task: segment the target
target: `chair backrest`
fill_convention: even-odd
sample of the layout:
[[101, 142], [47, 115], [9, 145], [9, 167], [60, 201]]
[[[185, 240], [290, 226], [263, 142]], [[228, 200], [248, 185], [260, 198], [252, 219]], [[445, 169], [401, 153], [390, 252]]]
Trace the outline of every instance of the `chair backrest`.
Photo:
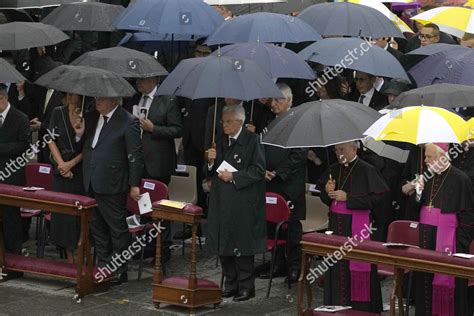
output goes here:
[[398, 220], [391, 223], [388, 228], [387, 238], [387, 242], [403, 243], [412, 245], [417, 246], [419, 245], [419, 224], [418, 222], [402, 220]]
[[[159, 181], [150, 179], [142, 179], [140, 189], [140, 193], [143, 194], [147, 192], [150, 194], [150, 198], [152, 203], [163, 199], [168, 199], [169, 194], [168, 193], [168, 187], [163, 183]], [[140, 214], [138, 202], [131, 199], [130, 194], [127, 197], [127, 208], [130, 213], [136, 214]], [[150, 216], [151, 212], [147, 214], [142, 214], [145, 216]]]
[[286, 200], [280, 195], [276, 193], [272, 192], [266, 192], [266, 222], [277, 223], [288, 220], [290, 213], [291, 212]]
[[172, 175], [171, 180], [168, 186], [169, 192], [169, 196], [171, 200], [179, 201], [194, 204], [196, 204], [198, 199], [196, 174], [198, 169], [194, 166], [184, 165], [182, 168], [177, 170], [183, 173], [188, 175]]
[[317, 231], [325, 229], [328, 227], [328, 210], [329, 210], [328, 206], [321, 201], [320, 197], [311, 195], [310, 193], [305, 193], [306, 207], [306, 220], [302, 221], [303, 225], [303, 231], [309, 230], [310, 231]]
[[25, 168], [26, 184], [28, 186], [42, 187], [47, 190], [53, 190], [53, 186], [54, 172], [53, 166], [51, 164], [43, 163], [28, 163]]

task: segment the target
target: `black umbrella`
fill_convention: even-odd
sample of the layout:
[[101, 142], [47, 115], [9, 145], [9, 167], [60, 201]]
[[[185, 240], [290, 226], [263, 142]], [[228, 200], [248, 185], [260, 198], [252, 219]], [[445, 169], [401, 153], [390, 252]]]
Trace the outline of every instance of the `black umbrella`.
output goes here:
[[115, 31], [115, 27], [112, 25], [115, 19], [125, 8], [119, 5], [115, 5], [103, 3], [90, 2], [92, 3], [81, 3], [65, 4], [55, 9], [42, 20], [42, 23], [52, 25], [64, 31], [99, 31], [110, 32]]
[[2, 0], [0, 5], [0, 9], [22, 9], [41, 8], [57, 6], [70, 3], [77, 2], [91, 2], [96, 0]]
[[22, 76], [23, 75], [19, 72], [10, 64], [4, 59], [0, 57], [0, 83], [9, 83], [22, 81], [27, 80]]
[[449, 109], [459, 107], [474, 107], [474, 86], [463, 85], [455, 84], [444, 83], [440, 84], [436, 84], [423, 87], [404, 92], [399, 95], [388, 108], [389, 109], [401, 108], [409, 106], [417, 106], [421, 105], [439, 107]]
[[125, 79], [114, 73], [105, 70], [82, 66], [61, 65], [40, 77], [35, 83], [42, 86], [56, 90], [94, 97], [122, 97], [131, 96], [136, 93], [134, 89]]
[[262, 143], [285, 148], [294, 148], [325, 147], [354, 140], [362, 139], [366, 136], [362, 135], [375, 121], [381, 117], [381, 114], [370, 108], [359, 103], [337, 99], [333, 100], [322, 100], [310, 102], [291, 109], [285, 114], [273, 121], [268, 128], [268, 132], [264, 135]]
[[123, 47], [114, 47], [110, 48], [104, 49], [89, 52], [82, 55], [71, 63], [73, 65], [86, 66], [98, 68], [113, 72], [123, 77], [134, 78], [141, 78], [157, 76], [163, 76], [168, 74], [165, 68], [154, 58], [150, 55], [139, 51]]
[[0, 25], [0, 50], [16, 50], [54, 45], [70, 38], [65, 33], [53, 26], [35, 22], [12, 22]]

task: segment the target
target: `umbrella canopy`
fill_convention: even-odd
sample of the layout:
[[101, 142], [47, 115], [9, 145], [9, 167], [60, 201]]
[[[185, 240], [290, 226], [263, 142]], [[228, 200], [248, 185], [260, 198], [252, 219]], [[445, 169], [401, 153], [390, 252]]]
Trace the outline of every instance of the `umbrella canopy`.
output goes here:
[[204, 0], [207, 4], [212, 5], [234, 5], [253, 4], [276, 3], [283, 2], [287, 2], [287, 0]]
[[64, 4], [55, 9], [42, 20], [42, 23], [52, 25], [64, 31], [103, 31], [108, 32], [115, 31], [113, 23], [116, 18], [124, 9], [122, 6], [103, 3], [90, 2], [92, 3], [82, 3]]
[[123, 77], [134, 78], [142, 78], [158, 76], [164, 76], [168, 74], [165, 68], [153, 57], [145, 53], [135, 50], [123, 47], [114, 47], [110, 48], [87, 52], [72, 62], [71, 65], [85, 66], [103, 69], [113, 72]]
[[474, 51], [471, 49], [464, 49], [458, 50], [456, 49], [435, 54], [426, 58], [410, 69], [409, 72], [413, 77], [419, 87], [430, 85], [434, 83], [447, 83], [469, 85], [474, 85], [474, 76], [472, 75], [474, 72]]
[[253, 61], [260, 66], [260, 68], [272, 78], [298, 78], [311, 80], [315, 78], [314, 72], [308, 64], [299, 55], [288, 49], [269, 44], [257, 43], [243, 43], [239, 44], [229, 45], [217, 50], [212, 54], [216, 56], [219, 54], [239, 59], [248, 59]]
[[474, 33], [474, 10], [466, 7], [438, 7], [419, 14], [411, 18], [411, 19], [424, 24], [433, 23], [439, 26], [440, 30], [446, 33], [462, 38], [465, 32]]
[[136, 92], [132, 86], [123, 78], [116, 74], [105, 70], [82, 66], [61, 65], [40, 77], [35, 83], [42, 86], [60, 91], [73, 93], [93, 97], [120, 97], [133, 96]]
[[390, 108], [401, 108], [409, 106], [415, 106], [421, 104], [428, 106], [447, 108], [447, 109], [459, 107], [474, 107], [473, 99], [474, 101], [474, 86], [459, 85], [455, 84], [442, 83], [440, 84], [431, 85], [415, 89], [401, 93], [394, 101]]
[[385, 50], [369, 42], [355, 38], [328, 38], [311, 45], [302, 50], [299, 55], [306, 60], [319, 63], [324, 65], [336, 67], [340, 69], [344, 68], [348, 68], [379, 76], [403, 79], [409, 81], [408, 76], [398, 60], [391, 54]]
[[283, 42], [288, 43], [296, 43], [308, 41], [316, 41], [321, 40], [321, 36], [308, 24], [296, 17], [273, 13], [262, 12], [242, 15], [227, 21], [220, 26], [214, 33], [207, 38], [206, 44], [210, 45], [240, 43], [254, 42], [275, 43]]
[[35, 22], [11, 22], [11, 23], [0, 24], [0, 50], [16, 50], [55, 45], [69, 38], [65, 33], [53, 26]]
[[1, 58], [0, 59], [0, 83], [9, 83], [14, 82], [25, 81], [26, 80], [21, 73], [16, 70], [15, 67], [8, 63], [5, 59]]
[[372, 137], [376, 140], [387, 140], [411, 143], [416, 145], [420, 144], [436, 142], [449, 143], [460, 143], [466, 140], [465, 125], [466, 123], [460, 116], [442, 108], [425, 106], [412, 106], [397, 110], [393, 110], [386, 114], [378, 120], [363, 133]]
[[398, 27], [401, 32], [405, 32], [414, 33], [412, 29], [402, 20], [395, 14], [386, 6], [383, 3], [376, 0], [335, 0], [335, 2], [348, 2], [367, 6], [375, 9], [383, 14], [388, 18]]
[[126, 9], [122, 13], [116, 20], [116, 28], [122, 30], [128, 30], [142, 32], [150, 32], [162, 34], [207, 36], [215, 31], [217, 27], [223, 23], [224, 19], [210, 6], [202, 1], [188, 0], [137, 0]]
[[96, 0], [2, 0], [0, 5], [0, 9], [26, 9], [41, 8], [58, 6], [63, 4], [67, 4], [75, 2], [92, 2]]
[[252, 61], [243, 59], [238, 59], [222, 56], [209, 56], [207, 57], [184, 59], [177, 66], [159, 86], [157, 93], [161, 95], [170, 95], [174, 94], [192, 99], [209, 98], [231, 98], [246, 101], [261, 98], [283, 98], [282, 94], [271, 78], [262, 71], [259, 66]]
[[368, 37], [376, 37], [374, 38], [388, 37], [405, 38], [401, 31], [382, 13], [368, 6], [363, 6], [351, 3], [322, 3], [311, 6], [300, 13], [299, 17], [308, 23], [324, 37], [333, 36]]
[[307, 103], [291, 109], [285, 114], [280, 116], [269, 125], [268, 132], [263, 138], [262, 143], [276, 146], [286, 148], [324, 147], [364, 138], [363, 132], [381, 116], [378, 112], [368, 107], [361, 104], [337, 99], [332, 100], [321, 100]]
[[468, 48], [460, 45], [441, 43], [436, 43], [428, 45], [427, 45], [408, 52], [407, 55], [412, 55], [429, 56], [433, 55], [437, 53], [450, 51], [454, 50], [458, 50], [462, 51], [471, 50]]
[[409, 150], [404, 150], [400, 148], [386, 143], [381, 141], [377, 141], [372, 138], [368, 136], [362, 140], [363, 145], [375, 153], [379, 156], [391, 159], [400, 163], [406, 163], [409, 156], [410, 152]]

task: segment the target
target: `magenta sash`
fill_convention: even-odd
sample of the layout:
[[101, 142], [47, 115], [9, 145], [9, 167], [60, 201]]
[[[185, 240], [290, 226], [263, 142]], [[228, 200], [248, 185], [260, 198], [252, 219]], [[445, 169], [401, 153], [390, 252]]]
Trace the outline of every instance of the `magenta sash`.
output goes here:
[[[351, 288], [351, 301], [368, 302], [370, 301], [370, 275], [371, 267], [370, 263], [366, 263], [361, 261], [350, 260], [349, 264]], [[370, 210], [356, 209], [347, 209], [345, 201], [332, 201], [330, 209], [333, 213], [341, 214], [352, 215], [352, 219], [351, 236], [357, 235], [356, 240], [360, 240], [361, 232], [362, 230], [366, 229], [365, 225], [369, 226], [369, 218]]]
[[[437, 227], [436, 244], [436, 251], [451, 253], [456, 253], [456, 229], [458, 225], [458, 222], [456, 214], [442, 214], [440, 209], [436, 208], [428, 208], [423, 205], [420, 215], [420, 223], [435, 226]], [[435, 274], [432, 283], [432, 315], [437, 316], [455, 316], [455, 277], [439, 274]]]

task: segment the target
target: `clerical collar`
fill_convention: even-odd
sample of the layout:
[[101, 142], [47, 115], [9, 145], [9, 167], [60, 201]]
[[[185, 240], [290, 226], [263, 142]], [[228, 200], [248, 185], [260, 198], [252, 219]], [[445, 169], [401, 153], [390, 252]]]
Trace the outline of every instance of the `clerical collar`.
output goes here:
[[350, 162], [343, 164], [345, 168], [346, 167], [347, 167], [355, 161], [358, 157], [357, 154]]
[[443, 169], [437, 172], [434, 172], [438, 175], [441, 175], [442, 174], [448, 170], [450, 166], [450, 163], [448, 163]]

